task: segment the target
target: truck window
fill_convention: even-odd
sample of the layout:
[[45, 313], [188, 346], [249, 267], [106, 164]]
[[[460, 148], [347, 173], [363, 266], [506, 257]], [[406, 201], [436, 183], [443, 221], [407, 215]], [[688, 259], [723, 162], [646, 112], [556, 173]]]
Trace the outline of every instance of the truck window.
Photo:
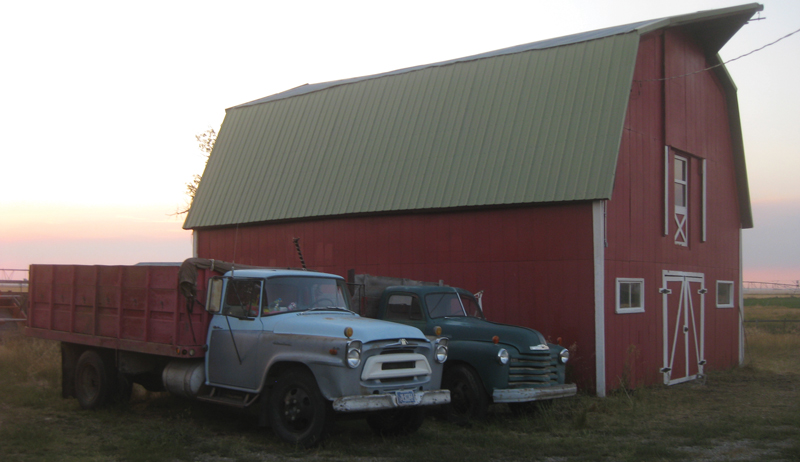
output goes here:
[[483, 314], [477, 301], [473, 297], [462, 294], [459, 294], [465, 311], [467, 316], [481, 318], [483, 318]]
[[313, 308], [330, 307], [350, 309], [346, 286], [343, 280], [329, 278], [311, 277], [283, 276], [268, 279], [265, 286], [266, 300], [262, 314], [266, 315], [290, 311], [303, 311]]
[[448, 293], [444, 293], [430, 294], [426, 295], [426, 302], [429, 312], [430, 318], [435, 318], [455, 316], [464, 316], [458, 296], [457, 292], [452, 292]]
[[389, 297], [386, 316], [386, 320], [395, 321], [423, 320], [419, 298], [411, 295], [402, 295], [396, 294]]
[[248, 317], [257, 317], [259, 312], [262, 292], [262, 281], [259, 279], [230, 279], [227, 287], [225, 299], [225, 304], [223, 308], [223, 314], [231, 316], [243, 318]]
[[430, 318], [449, 317], [474, 317], [483, 318], [482, 312], [474, 298], [455, 292], [445, 293], [428, 294], [425, 298]]

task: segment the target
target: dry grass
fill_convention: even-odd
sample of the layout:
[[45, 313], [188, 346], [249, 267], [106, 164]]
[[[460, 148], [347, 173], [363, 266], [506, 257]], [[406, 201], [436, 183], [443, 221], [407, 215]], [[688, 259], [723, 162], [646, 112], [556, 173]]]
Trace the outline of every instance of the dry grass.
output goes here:
[[779, 374], [796, 374], [800, 372], [800, 336], [797, 332], [781, 333], [774, 333], [767, 329], [750, 327], [745, 329], [746, 347], [745, 364], [761, 370]]
[[[748, 332], [753, 330], [765, 333], [784, 334], [791, 334], [796, 335], [800, 334], [800, 297], [772, 297], [768, 298], [746, 299], [745, 304], [744, 317]], [[788, 340], [778, 340], [779, 343], [792, 342]]]
[[3, 373], [0, 377], [0, 383], [11, 384], [18, 386], [34, 386], [45, 388], [60, 387], [61, 374], [60, 365], [61, 358], [59, 344], [55, 342], [36, 338], [30, 338], [19, 336], [12, 336], [0, 344], [0, 365], [2, 365]]
[[656, 386], [618, 392], [604, 399], [583, 395], [558, 402], [534, 415], [514, 418], [505, 406], [493, 406], [487, 421], [464, 428], [429, 418], [419, 432], [403, 438], [385, 439], [373, 436], [363, 421], [339, 421], [331, 437], [321, 446], [307, 452], [285, 445], [266, 430], [256, 428], [256, 418], [207, 404], [183, 400], [164, 394], [137, 395], [130, 404], [92, 412], [81, 411], [75, 400], [60, 399], [60, 357], [57, 343], [20, 337], [0, 347], [0, 460], [39, 461], [168, 461], [241, 462], [299, 459], [317, 461], [427, 461], [497, 460], [508, 461], [537, 460], [557, 461], [800, 460], [800, 335], [778, 334], [748, 327], [746, 366], [709, 374], [705, 382], [692, 382], [672, 387]]
[[796, 320], [800, 321], [800, 309], [777, 306], [761, 306], [758, 305], [750, 307], [746, 307], [745, 312], [745, 321], [758, 320]]

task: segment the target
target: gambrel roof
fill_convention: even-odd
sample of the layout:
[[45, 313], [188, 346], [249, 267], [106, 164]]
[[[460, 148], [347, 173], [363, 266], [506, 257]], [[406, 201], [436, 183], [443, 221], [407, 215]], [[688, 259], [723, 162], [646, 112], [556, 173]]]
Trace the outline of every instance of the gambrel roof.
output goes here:
[[[762, 5], [748, 5], [635, 23], [512, 47], [487, 53], [375, 75], [303, 86], [228, 109], [184, 228], [194, 228], [356, 214], [604, 199], [610, 199], [640, 36], [658, 29], [677, 26], [694, 27], [712, 61], [725, 43]], [[750, 221], [749, 199], [734, 85], [723, 68], [718, 75], [727, 80], [735, 147], [738, 151], [740, 200], [745, 224]]]

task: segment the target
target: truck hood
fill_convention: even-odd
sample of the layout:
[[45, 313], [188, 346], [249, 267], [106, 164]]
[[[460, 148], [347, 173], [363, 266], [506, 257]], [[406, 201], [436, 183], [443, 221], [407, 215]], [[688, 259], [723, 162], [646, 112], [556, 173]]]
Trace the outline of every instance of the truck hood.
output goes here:
[[345, 327], [351, 327], [353, 331], [352, 339], [361, 341], [365, 343], [382, 340], [413, 339], [426, 340], [425, 336], [418, 328], [406, 325], [357, 316], [352, 314], [337, 312], [301, 312], [301, 313], [281, 315], [281, 319], [274, 325], [273, 332], [279, 334], [288, 334], [346, 338], [344, 334]]
[[524, 354], [529, 353], [535, 348], [541, 348], [546, 350], [547, 343], [541, 333], [529, 328], [492, 322], [472, 317], [447, 317], [433, 320], [436, 325], [442, 327], [442, 335], [458, 341], [471, 341], [492, 342], [493, 336], [498, 336], [500, 344], [514, 347]]

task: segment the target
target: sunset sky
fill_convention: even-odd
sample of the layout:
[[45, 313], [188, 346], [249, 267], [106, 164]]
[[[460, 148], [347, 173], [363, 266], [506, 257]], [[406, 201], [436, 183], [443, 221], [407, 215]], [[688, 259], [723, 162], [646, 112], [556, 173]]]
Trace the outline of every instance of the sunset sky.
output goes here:
[[[0, 268], [24, 268], [33, 263], [124, 264], [159, 261], [178, 261], [191, 256], [191, 232], [181, 229], [183, 218], [171, 215], [185, 204], [185, 184], [202, 171], [204, 160], [194, 137], [208, 128], [219, 129], [226, 108], [301, 85], [365, 75], [471, 55], [500, 48], [632, 22], [743, 4], [732, 0], [704, 0], [656, 2], [638, 0], [464, 1], [219, 2], [146, 0], [133, 3], [97, 1], [4, 2], [0, 8], [0, 41], [2, 48], [0, 83], [0, 126], [4, 137], [0, 155], [3, 189], [0, 198]], [[738, 88], [755, 228], [744, 232], [744, 280], [791, 282], [800, 280], [800, 188], [797, 184], [800, 170], [800, 33], [726, 65]], [[800, 0], [765, 0], [761, 20], [746, 25], [720, 53], [724, 60], [734, 59], [800, 29]]]

